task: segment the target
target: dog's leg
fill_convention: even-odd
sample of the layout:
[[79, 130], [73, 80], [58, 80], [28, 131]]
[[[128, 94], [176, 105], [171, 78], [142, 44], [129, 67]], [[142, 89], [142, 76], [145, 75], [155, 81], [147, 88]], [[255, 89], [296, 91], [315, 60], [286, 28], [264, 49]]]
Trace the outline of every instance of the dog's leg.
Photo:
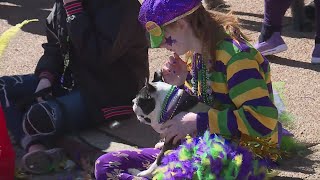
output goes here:
[[161, 163], [163, 157], [165, 152], [168, 150], [171, 150], [177, 147], [180, 143], [176, 145], [173, 145], [173, 140], [171, 140], [167, 143], [164, 143], [164, 145], [156, 159], [152, 165], [146, 170], [139, 173], [138, 174], [137, 176], [141, 177], [145, 177], [152, 178], [152, 174]]
[[152, 174], [154, 171], [158, 166], [156, 163], [156, 160], [155, 162], [151, 164], [151, 165], [148, 169], [137, 174], [138, 177], [143, 177], [152, 178]]

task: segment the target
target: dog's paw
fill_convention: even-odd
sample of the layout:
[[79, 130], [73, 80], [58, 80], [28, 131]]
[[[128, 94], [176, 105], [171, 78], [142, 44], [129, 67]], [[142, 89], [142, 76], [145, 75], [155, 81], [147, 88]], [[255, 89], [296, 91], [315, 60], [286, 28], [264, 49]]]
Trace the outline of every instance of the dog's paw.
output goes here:
[[143, 177], [152, 178], [152, 174], [157, 167], [158, 167], [156, 163], [156, 161], [152, 164], [151, 165], [148, 169], [137, 174], [138, 177]]
[[148, 170], [143, 171], [137, 174], [138, 177], [143, 177], [152, 178], [152, 172], [149, 168]]

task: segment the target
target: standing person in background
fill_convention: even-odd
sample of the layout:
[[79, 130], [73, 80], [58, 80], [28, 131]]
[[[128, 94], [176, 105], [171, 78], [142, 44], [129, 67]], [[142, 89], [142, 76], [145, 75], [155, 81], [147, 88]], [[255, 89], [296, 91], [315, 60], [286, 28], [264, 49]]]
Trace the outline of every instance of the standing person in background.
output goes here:
[[[256, 49], [260, 51], [264, 55], [270, 55], [282, 52], [287, 50], [287, 46], [281, 36], [282, 26], [282, 20], [286, 11], [289, 7], [293, 0], [280, 0], [282, 1], [274, 0], [265, 0], [264, 3], [265, 3], [264, 16], [264, 20], [258, 42], [255, 46]], [[312, 54], [311, 63], [318, 64], [320, 63], [320, 0], [314, 0], [315, 5], [316, 21], [316, 26], [315, 45]]]

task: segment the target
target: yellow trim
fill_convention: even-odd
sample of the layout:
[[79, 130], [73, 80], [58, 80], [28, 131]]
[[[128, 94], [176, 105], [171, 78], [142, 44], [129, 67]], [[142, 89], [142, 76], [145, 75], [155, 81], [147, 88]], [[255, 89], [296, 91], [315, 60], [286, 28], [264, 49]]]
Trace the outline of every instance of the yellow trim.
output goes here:
[[165, 26], [174, 22], [187, 16], [191, 14], [197, 10], [201, 5], [202, 7], [202, 3], [200, 2], [201, 3], [187, 12], [169, 21], [163, 24], [162, 26]]
[[270, 141], [274, 143], [278, 143], [279, 141], [279, 136], [278, 131], [277, 131], [273, 133], [270, 138]]
[[235, 115], [238, 126], [239, 131], [243, 133], [244, 134], [245, 134], [249, 135], [248, 130], [240, 116], [238, 111], [234, 111], [234, 115]]
[[216, 50], [216, 58], [219, 62], [220, 60], [224, 65], [228, 65], [227, 64], [231, 58], [231, 56], [227, 51], [223, 50]]
[[145, 25], [145, 27], [147, 31], [148, 32], [152, 35], [158, 37], [162, 35], [162, 30], [159, 25], [152, 21], [148, 21]]
[[275, 119], [268, 117], [265, 116], [261, 114], [259, 114], [255, 111], [249, 107], [247, 106], [243, 106], [244, 110], [250, 112], [250, 114], [262, 124], [269, 129], [273, 131], [277, 126], [278, 121]]
[[269, 96], [269, 94], [268, 90], [266, 90], [260, 87], [256, 87], [256, 88], [250, 90], [246, 92], [239, 95], [232, 100], [238, 108], [240, 106], [245, 102], [246, 102], [250, 100], [257, 99], [267, 96]]
[[255, 58], [259, 64], [262, 64], [264, 61], [264, 59], [260, 53], [257, 53], [255, 56]]
[[218, 111], [214, 109], [210, 109], [208, 112], [209, 124], [210, 133], [212, 134], [215, 133], [219, 134], [220, 132], [218, 120]]
[[228, 89], [225, 83], [222, 83], [212, 82], [211, 87], [215, 92], [220, 93], [226, 94], [228, 93]]
[[231, 77], [235, 76], [233, 75], [235, 74], [241, 70], [246, 69], [250, 69], [254, 68], [258, 70], [259, 72], [259, 67], [257, 61], [253, 60], [246, 59], [243, 59], [239, 60], [235, 62], [228, 66], [227, 71], [228, 76], [227, 79], [228, 81]]
[[191, 91], [192, 87], [186, 80], [184, 84], [188, 89], [190, 89]]

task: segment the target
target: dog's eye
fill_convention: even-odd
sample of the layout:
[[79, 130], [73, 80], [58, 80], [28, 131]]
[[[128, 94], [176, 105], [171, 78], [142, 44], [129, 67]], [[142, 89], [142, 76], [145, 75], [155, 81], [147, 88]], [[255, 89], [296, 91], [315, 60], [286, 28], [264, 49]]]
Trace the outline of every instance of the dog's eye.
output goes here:
[[151, 122], [150, 118], [144, 118], [144, 119], [147, 123], [151, 123]]
[[145, 99], [139, 98], [141, 99], [138, 99], [137, 105], [139, 106], [145, 115], [147, 115], [151, 113], [155, 108], [155, 100], [153, 98], [149, 99]]
[[150, 94], [146, 94], [146, 99], [151, 99], [152, 98]]

